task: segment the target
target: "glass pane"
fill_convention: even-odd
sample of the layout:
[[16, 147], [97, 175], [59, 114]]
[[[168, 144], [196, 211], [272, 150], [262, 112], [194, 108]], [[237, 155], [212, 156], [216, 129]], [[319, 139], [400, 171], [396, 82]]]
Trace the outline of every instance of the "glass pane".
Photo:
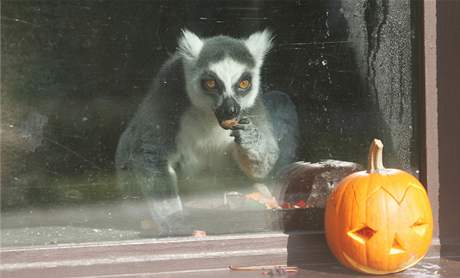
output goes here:
[[322, 229], [323, 208], [328, 193], [343, 176], [365, 166], [369, 141], [376, 137], [384, 140], [386, 166], [405, 169], [417, 175], [419, 166], [418, 93], [419, 35], [416, 4], [408, 0], [384, 2], [368, 1], [158, 1], [2, 1], [1, 17], [2, 55], [1, 190], [2, 246], [136, 239], [141, 237], [194, 236], [219, 234]]

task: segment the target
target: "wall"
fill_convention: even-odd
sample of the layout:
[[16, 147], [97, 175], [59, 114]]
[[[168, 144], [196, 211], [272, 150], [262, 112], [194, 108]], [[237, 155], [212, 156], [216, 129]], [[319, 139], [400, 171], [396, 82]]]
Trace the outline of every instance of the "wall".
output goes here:
[[460, 60], [460, 2], [452, 0], [445, 0], [443, 1], [437, 1], [437, 56], [438, 111], [439, 131], [439, 169], [440, 191], [440, 238], [442, 244], [455, 244], [460, 245], [460, 173], [459, 169], [460, 165]]

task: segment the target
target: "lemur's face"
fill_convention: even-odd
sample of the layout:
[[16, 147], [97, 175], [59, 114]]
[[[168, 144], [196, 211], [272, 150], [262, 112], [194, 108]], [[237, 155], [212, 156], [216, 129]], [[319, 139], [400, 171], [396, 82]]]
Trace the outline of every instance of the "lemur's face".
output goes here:
[[255, 33], [245, 40], [241, 40], [223, 36], [219, 36], [206, 39], [201, 39], [189, 31], [184, 31], [179, 43], [179, 52], [184, 58], [184, 66], [187, 84], [187, 93], [193, 105], [206, 112], [213, 113], [219, 122], [231, 119], [238, 119], [242, 111], [253, 106], [259, 92], [260, 72], [264, 57], [271, 46], [271, 34], [267, 30]]

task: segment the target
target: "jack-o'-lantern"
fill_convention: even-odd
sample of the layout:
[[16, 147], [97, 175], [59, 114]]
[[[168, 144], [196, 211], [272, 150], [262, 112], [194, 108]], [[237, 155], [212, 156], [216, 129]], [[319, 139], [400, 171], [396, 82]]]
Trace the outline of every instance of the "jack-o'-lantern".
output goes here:
[[425, 189], [415, 177], [401, 170], [384, 168], [382, 162], [383, 143], [375, 138], [371, 145], [369, 153], [369, 167], [367, 171], [361, 171], [350, 175], [343, 179], [328, 199], [325, 215], [325, 231], [328, 244], [332, 252], [343, 265], [361, 272], [373, 274], [383, 274], [401, 271], [415, 264], [424, 257], [429, 248], [432, 238], [432, 214], [430, 205]]

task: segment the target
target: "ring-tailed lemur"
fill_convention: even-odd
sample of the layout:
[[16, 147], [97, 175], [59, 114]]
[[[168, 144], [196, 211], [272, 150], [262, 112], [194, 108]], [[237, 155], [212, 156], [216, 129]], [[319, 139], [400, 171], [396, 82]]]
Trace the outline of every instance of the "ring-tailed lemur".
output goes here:
[[[164, 235], [186, 233], [183, 214], [182, 195], [191, 194], [205, 187], [201, 192], [230, 189], [234, 186], [244, 186], [269, 177], [280, 167], [294, 160], [297, 143], [297, 116], [294, 105], [283, 92], [261, 93], [260, 72], [266, 53], [270, 50], [272, 43], [271, 33], [267, 30], [255, 33], [245, 39], [237, 39], [226, 36], [218, 36], [204, 39], [184, 29], [176, 54], [166, 62], [160, 70], [151, 89], [119, 141], [116, 156], [116, 164], [119, 181], [125, 193], [141, 193], [148, 203], [151, 216], [160, 227], [160, 233]], [[223, 124], [229, 121], [234, 124]]]

